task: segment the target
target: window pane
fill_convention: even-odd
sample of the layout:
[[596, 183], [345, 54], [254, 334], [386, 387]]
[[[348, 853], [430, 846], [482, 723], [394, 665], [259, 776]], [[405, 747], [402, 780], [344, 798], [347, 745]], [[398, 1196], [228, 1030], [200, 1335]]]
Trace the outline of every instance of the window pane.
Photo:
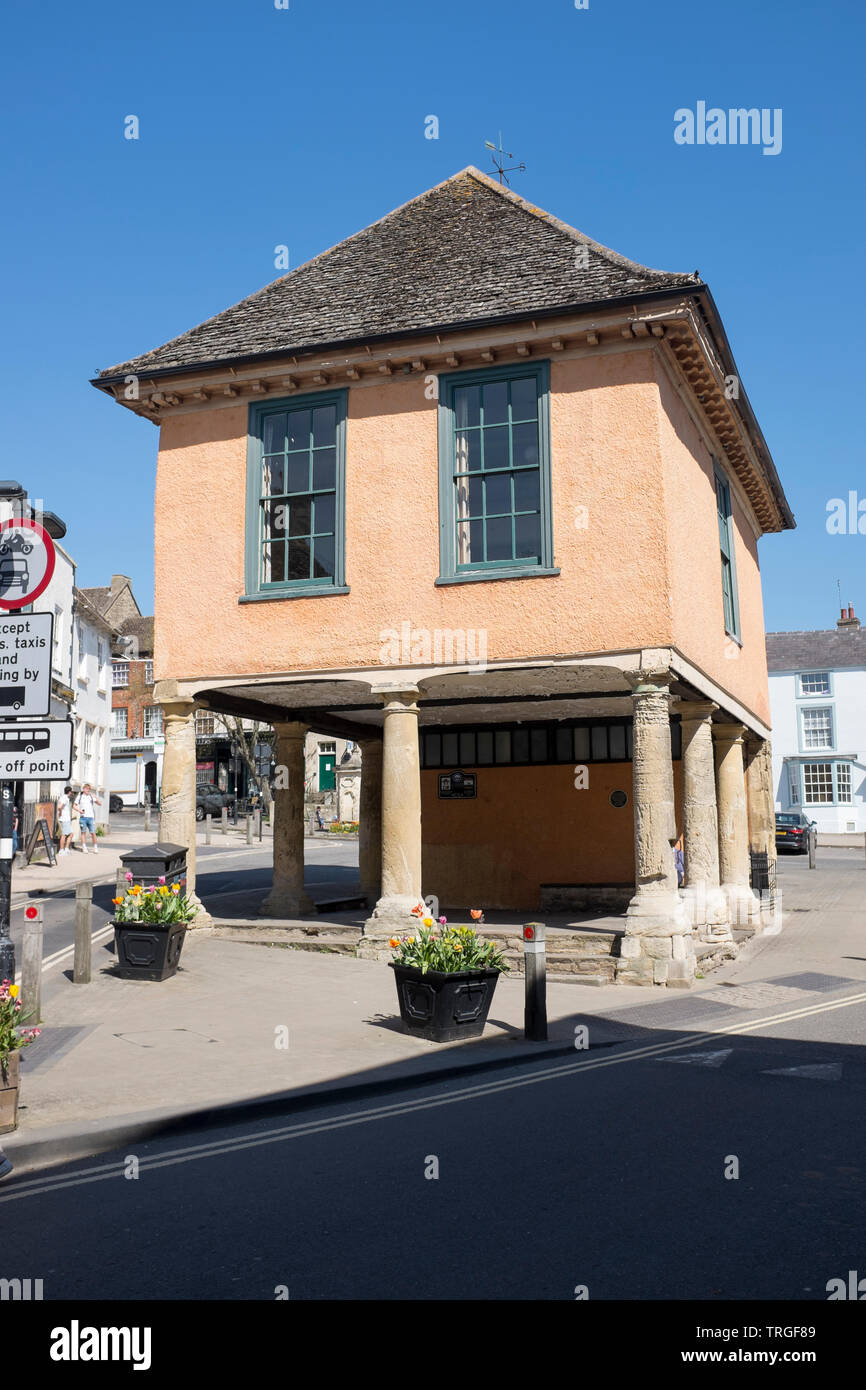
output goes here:
[[633, 724], [630, 722], [626, 727], [626, 741], [627, 755], [630, 761], [633, 757]]
[[336, 434], [336, 409], [334, 405], [314, 408], [312, 412], [312, 421], [313, 447], [334, 446]]
[[495, 382], [484, 385], [483, 392], [484, 425], [503, 423], [508, 420], [508, 384], [504, 382]]
[[830, 763], [805, 763], [803, 769], [804, 799], [807, 804], [827, 802], [833, 803], [832, 767]]
[[515, 520], [516, 546], [516, 557], [521, 558], [535, 558], [540, 560], [540, 518], [538, 514], [527, 513], [522, 515], [518, 515]]
[[523, 466], [537, 466], [539, 457], [538, 450], [538, 429], [536, 424], [522, 424], [514, 427], [512, 432], [513, 460], [514, 467]]
[[269, 454], [283, 451], [286, 446], [286, 413], [280, 413], [266, 417], [264, 424], [264, 445], [263, 450], [265, 454]]
[[264, 539], [273, 540], [284, 539], [286, 516], [285, 518], [286, 507], [285, 503], [268, 503], [264, 505], [263, 528]]
[[309, 542], [305, 540], [292, 540], [288, 545], [288, 579], [304, 579], [310, 577], [310, 555]]
[[851, 794], [851, 769], [850, 764], [840, 763], [836, 765], [837, 787], [837, 802], [845, 804], [850, 804], [852, 799]]
[[512, 509], [511, 504], [511, 476], [506, 473], [487, 478], [484, 483], [485, 497], [485, 509], [487, 516], [505, 513], [510, 514]]
[[489, 765], [493, 763], [494, 750], [493, 731], [482, 731], [477, 734], [477, 761], [479, 765]]
[[480, 476], [469, 478], [468, 485], [464, 488], [469, 517], [479, 517], [483, 514], [484, 506], [483, 502], [484, 496], [484, 479]]
[[427, 734], [424, 739], [425, 751], [425, 765], [431, 767], [437, 767], [441, 765], [441, 734]]
[[283, 454], [263, 459], [263, 471], [262, 492], [263, 496], [279, 495], [283, 493], [285, 471]]
[[283, 542], [264, 544], [263, 552], [262, 583], [268, 583], [282, 582], [285, 578], [285, 546]]
[[680, 759], [682, 755], [682, 727], [680, 722], [671, 723], [670, 729], [671, 743], [671, 755], [673, 759]]
[[478, 386], [458, 387], [454, 393], [454, 404], [455, 420], [458, 430], [480, 425], [480, 390]]
[[334, 489], [336, 484], [336, 448], [328, 448], [315, 451], [313, 458], [313, 491], [320, 491]]
[[495, 732], [495, 755], [497, 764], [506, 764], [511, 762], [511, 733], [508, 729]]
[[573, 730], [567, 727], [563, 728], [561, 727], [556, 729], [556, 735], [555, 744], [557, 761], [562, 762], [571, 762], [573, 754]]
[[459, 733], [459, 760], [462, 765], [475, 765], [475, 736], [473, 732], [468, 731]]
[[523, 763], [529, 761], [529, 730], [525, 729], [519, 729], [512, 732], [512, 758], [515, 763]]
[[590, 730], [586, 727], [579, 727], [574, 729], [574, 756], [577, 762], [584, 762], [588, 760], [590, 755]]
[[310, 445], [311, 423], [311, 410], [302, 410], [289, 413], [288, 417], [287, 446], [288, 450], [308, 449]]
[[314, 525], [316, 533], [332, 533], [335, 529], [335, 507], [336, 499], [335, 494], [325, 494], [315, 498]]
[[455, 442], [455, 474], [480, 471], [481, 467], [481, 430], [471, 430], [464, 434], [457, 434]]
[[312, 504], [310, 498], [299, 498], [290, 504], [288, 535], [293, 536], [308, 536], [311, 531], [311, 520]]
[[514, 473], [515, 512], [527, 512], [538, 511], [540, 506], [540, 478], [538, 470], [528, 470]]
[[442, 735], [442, 750], [443, 766], [457, 767], [458, 763], [458, 737], [456, 733], [447, 733]]
[[605, 726], [593, 726], [591, 732], [591, 755], [594, 760], [606, 760], [608, 755], [607, 748], [607, 730]]
[[485, 470], [504, 468], [509, 467], [509, 431], [507, 426], [497, 426], [497, 428], [483, 430], [484, 448], [484, 466]]
[[334, 571], [335, 540], [333, 535], [328, 536], [317, 536], [314, 541], [314, 562], [313, 577], [318, 578], [333, 577]]
[[548, 741], [547, 730], [543, 728], [531, 730], [530, 741], [531, 760], [534, 762], [546, 762], [548, 759]]
[[299, 493], [307, 493], [310, 489], [310, 470], [309, 455], [305, 453], [300, 455], [290, 455], [287, 461], [287, 473], [286, 492], [290, 494]]
[[610, 758], [613, 760], [625, 760], [626, 756], [626, 749], [625, 726], [611, 726], [609, 730], [609, 742]]
[[498, 561], [513, 558], [512, 543], [512, 523], [510, 517], [492, 519], [486, 523], [487, 554], [485, 558], [489, 561]]
[[829, 673], [825, 672], [806, 673], [801, 676], [801, 691], [803, 695], [830, 694], [829, 679]]
[[513, 421], [524, 420], [535, 420], [537, 413], [537, 394], [535, 377], [515, 379], [511, 384], [511, 413]]

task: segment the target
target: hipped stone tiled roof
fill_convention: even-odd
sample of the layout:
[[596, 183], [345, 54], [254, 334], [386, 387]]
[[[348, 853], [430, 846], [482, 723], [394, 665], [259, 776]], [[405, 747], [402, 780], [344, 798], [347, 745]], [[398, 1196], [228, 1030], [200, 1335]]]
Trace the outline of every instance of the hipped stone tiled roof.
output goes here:
[[160, 371], [318, 347], [631, 298], [651, 292], [701, 284], [698, 275], [651, 270], [607, 249], [470, 167], [255, 293], [161, 347], [100, 372], [99, 379], [130, 372]]

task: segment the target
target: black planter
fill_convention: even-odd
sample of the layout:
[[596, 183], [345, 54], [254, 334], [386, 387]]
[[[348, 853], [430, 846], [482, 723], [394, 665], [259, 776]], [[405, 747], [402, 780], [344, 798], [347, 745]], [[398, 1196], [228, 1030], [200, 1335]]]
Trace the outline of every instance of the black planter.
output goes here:
[[429, 970], [424, 974], [419, 968], [390, 962], [395, 974], [401, 1018], [407, 1032], [433, 1041], [444, 1042], [478, 1037], [482, 1035], [500, 972], [492, 969], [471, 970], [451, 973]]
[[159, 927], [143, 923], [115, 923], [115, 944], [117, 963], [117, 973], [124, 978], [158, 981], [165, 980], [176, 973], [187, 928], [187, 923], [176, 923], [166, 927]]

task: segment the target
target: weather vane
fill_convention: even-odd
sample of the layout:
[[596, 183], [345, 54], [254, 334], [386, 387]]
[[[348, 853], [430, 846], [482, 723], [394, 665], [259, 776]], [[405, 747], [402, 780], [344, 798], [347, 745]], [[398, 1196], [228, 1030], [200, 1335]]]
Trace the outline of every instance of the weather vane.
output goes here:
[[514, 159], [513, 153], [505, 151], [502, 146], [502, 135], [499, 131], [499, 148], [490, 142], [485, 141], [485, 146], [493, 152], [492, 157], [494, 165], [498, 171], [500, 184], [504, 183], [510, 185], [509, 181], [505, 176], [507, 172], [516, 171], [525, 171], [526, 167], [524, 163], [508, 167], [504, 166], [504, 158]]

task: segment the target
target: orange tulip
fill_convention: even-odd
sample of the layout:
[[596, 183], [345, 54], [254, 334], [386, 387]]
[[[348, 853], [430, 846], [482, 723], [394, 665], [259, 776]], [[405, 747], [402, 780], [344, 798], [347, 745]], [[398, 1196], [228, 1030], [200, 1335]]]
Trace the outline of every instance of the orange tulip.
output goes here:
[[481, 919], [483, 915], [483, 911], [479, 909], [470, 909], [470, 914], [473, 919], [477, 921]]

